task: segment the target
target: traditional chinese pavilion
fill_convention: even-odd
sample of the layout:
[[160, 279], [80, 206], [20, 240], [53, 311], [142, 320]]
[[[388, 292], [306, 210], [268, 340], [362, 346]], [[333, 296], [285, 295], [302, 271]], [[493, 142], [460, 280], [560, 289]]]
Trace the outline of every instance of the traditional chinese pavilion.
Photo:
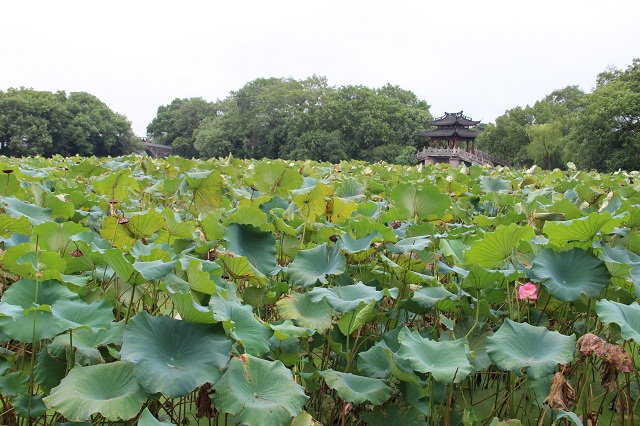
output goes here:
[[424, 165], [446, 162], [456, 167], [463, 163], [468, 165], [472, 164], [509, 165], [504, 161], [475, 149], [475, 139], [479, 133], [469, 128], [480, 123], [480, 121], [475, 121], [468, 117], [464, 116], [462, 111], [455, 113], [447, 113], [443, 116], [431, 121], [427, 121], [426, 125], [438, 127], [433, 130], [420, 132], [421, 136], [429, 137], [429, 143], [417, 155], [419, 160], [424, 161]]

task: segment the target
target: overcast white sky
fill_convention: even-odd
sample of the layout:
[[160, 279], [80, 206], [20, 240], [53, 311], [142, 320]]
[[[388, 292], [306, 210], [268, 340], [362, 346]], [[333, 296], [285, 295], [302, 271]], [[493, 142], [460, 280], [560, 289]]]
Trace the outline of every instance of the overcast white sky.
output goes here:
[[462, 110], [472, 118], [491, 123], [508, 109], [533, 103], [552, 91], [570, 85], [578, 85], [587, 92], [593, 88], [597, 74], [610, 65], [625, 69], [640, 52], [640, 1], [636, 0], [455, 0], [325, 1], [283, 0], [190, 1], [100, 0], [66, 1], [0, 0], [0, 90], [21, 86], [50, 91], [87, 91], [132, 121], [135, 133], [144, 135], [159, 106], [168, 104], [175, 98], [200, 97], [213, 102], [259, 77], [291, 77], [301, 80], [313, 74], [327, 76], [330, 86], [359, 85], [378, 87], [390, 82], [412, 92], [429, 103], [434, 116]]

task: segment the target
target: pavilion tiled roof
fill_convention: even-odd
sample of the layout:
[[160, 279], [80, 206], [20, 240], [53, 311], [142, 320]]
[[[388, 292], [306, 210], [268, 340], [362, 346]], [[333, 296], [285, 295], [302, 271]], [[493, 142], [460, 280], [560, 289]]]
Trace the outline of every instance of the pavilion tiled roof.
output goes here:
[[428, 121], [426, 123], [427, 125], [444, 126], [452, 126], [456, 125], [461, 126], [474, 126], [480, 123], [480, 121], [475, 121], [463, 115], [463, 111], [456, 113], [445, 113], [445, 115], [434, 120]]

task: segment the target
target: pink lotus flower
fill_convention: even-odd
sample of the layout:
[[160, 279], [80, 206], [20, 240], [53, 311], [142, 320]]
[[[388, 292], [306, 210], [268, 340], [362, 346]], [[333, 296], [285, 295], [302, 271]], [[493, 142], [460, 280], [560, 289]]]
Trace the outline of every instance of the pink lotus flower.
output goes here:
[[518, 298], [521, 300], [526, 300], [533, 301], [537, 300], [538, 296], [537, 291], [537, 287], [533, 283], [529, 282], [519, 287], [518, 292]]

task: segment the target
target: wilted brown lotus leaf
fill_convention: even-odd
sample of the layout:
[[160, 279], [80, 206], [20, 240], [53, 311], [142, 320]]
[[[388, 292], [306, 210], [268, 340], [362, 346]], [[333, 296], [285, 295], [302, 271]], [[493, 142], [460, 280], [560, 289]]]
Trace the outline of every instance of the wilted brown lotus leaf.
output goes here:
[[213, 411], [212, 402], [209, 394], [211, 391], [211, 384], [208, 382], [201, 386], [198, 393], [197, 402], [198, 411], [196, 416], [198, 419], [203, 418], [209, 418], [213, 417]]
[[554, 410], [563, 410], [567, 411], [576, 404], [576, 393], [572, 386], [567, 381], [562, 372], [557, 372], [554, 376], [552, 382], [549, 395], [545, 399], [543, 403], [549, 405]]
[[584, 356], [595, 355], [603, 360], [601, 372], [601, 382], [602, 386], [610, 391], [615, 390], [617, 377], [620, 372], [627, 373], [634, 372], [633, 360], [622, 346], [608, 343], [599, 337], [591, 333], [580, 337], [576, 343], [577, 350]]

